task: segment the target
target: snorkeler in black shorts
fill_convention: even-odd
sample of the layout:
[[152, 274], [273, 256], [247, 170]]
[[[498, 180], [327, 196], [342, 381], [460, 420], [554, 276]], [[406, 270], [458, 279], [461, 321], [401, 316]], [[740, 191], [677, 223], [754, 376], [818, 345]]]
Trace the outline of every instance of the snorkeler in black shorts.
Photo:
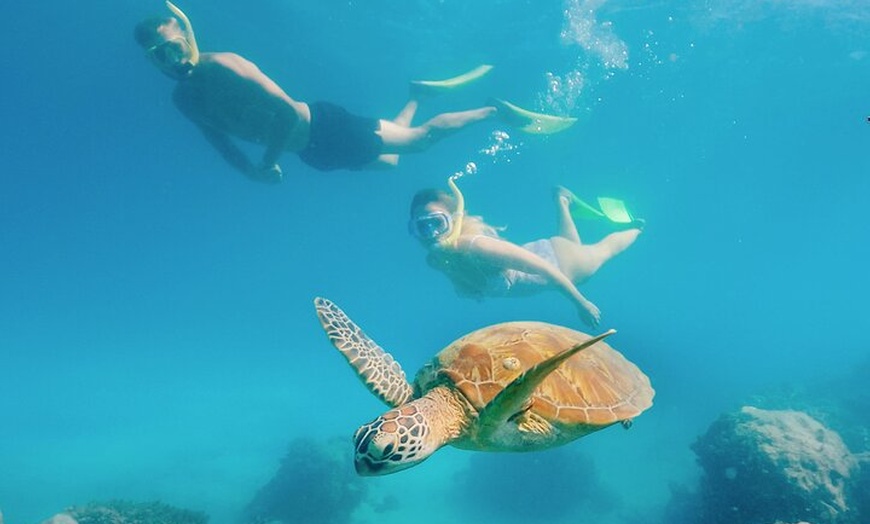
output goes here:
[[[283, 174], [277, 162], [284, 151], [298, 153], [304, 162], [319, 170], [376, 168], [396, 165], [400, 154], [424, 151], [440, 140], [474, 123], [499, 115], [531, 132], [541, 132], [541, 125], [556, 117], [527, 112], [505, 102], [465, 111], [440, 114], [418, 126], [410, 125], [418, 106], [418, 95], [437, 93], [467, 84], [485, 75], [492, 67], [484, 65], [457, 77], [440, 81], [420, 81], [412, 83], [411, 98], [396, 118], [390, 120], [358, 117], [335, 105], [324, 103], [307, 104], [291, 98], [253, 63], [234, 53], [200, 53], [189, 21], [181, 10], [167, 0], [167, 5], [175, 16], [146, 20], [136, 26], [135, 38], [158, 69], [177, 82], [173, 97], [177, 106], [185, 116], [196, 124], [207, 139], [233, 167], [254, 180], [266, 182], [279, 182]], [[266, 149], [260, 161], [254, 164], [232, 139], [238, 139], [264, 145]], [[573, 119], [559, 119], [560, 130], [573, 123]]]
[[298, 153], [301, 160], [316, 169], [324, 171], [340, 169], [362, 169], [377, 161], [383, 150], [383, 140], [378, 133], [381, 127], [378, 119], [362, 117], [353, 114], [341, 107], [327, 102], [308, 103], [310, 114], [310, 129], [308, 146]]

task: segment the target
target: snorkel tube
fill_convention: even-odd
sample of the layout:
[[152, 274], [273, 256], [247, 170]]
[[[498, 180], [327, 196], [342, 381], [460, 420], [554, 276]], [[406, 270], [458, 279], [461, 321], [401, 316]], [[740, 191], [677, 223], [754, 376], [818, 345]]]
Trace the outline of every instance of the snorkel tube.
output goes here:
[[191, 56], [189, 62], [192, 66], [196, 66], [199, 60], [200, 56], [198, 48], [191, 23], [183, 11], [168, 0], [166, 0], [166, 7], [180, 20], [184, 34], [186, 40], [191, 52]]
[[453, 214], [453, 225], [450, 232], [437, 242], [441, 247], [455, 247], [459, 237], [461, 234], [462, 222], [464, 215], [464, 198], [455, 181], [460, 178], [464, 173], [458, 172], [448, 178], [448, 184], [456, 201], [456, 210]]

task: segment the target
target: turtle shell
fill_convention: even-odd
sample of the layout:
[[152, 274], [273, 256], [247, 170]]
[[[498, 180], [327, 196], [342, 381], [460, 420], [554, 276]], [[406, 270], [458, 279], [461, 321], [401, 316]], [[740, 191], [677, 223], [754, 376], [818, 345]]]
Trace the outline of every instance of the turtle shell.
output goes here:
[[[510, 322], [487, 327], [468, 334], [449, 345], [418, 373], [415, 383], [419, 395], [438, 385], [448, 385], [458, 390], [476, 410], [481, 410], [510, 383], [526, 370], [545, 359], [588, 340], [592, 336], [567, 328], [540, 322]], [[545, 379], [533, 393], [529, 405], [529, 412], [558, 427], [591, 426], [590, 431], [634, 418], [652, 405], [654, 391], [647, 376], [605, 342], [599, 342], [568, 359]]]

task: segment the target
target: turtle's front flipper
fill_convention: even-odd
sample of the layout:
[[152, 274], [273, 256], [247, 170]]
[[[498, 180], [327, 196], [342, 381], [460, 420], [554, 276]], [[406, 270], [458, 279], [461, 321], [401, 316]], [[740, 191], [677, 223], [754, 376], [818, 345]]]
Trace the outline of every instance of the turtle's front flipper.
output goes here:
[[531, 367], [516, 378], [488, 403], [479, 415], [480, 432], [484, 435], [497, 429], [508, 419], [523, 410], [529, 398], [537, 387], [568, 358], [617, 332], [612, 329], [604, 333], [561, 352]]
[[402, 368], [392, 357], [365, 334], [342, 310], [329, 300], [317, 297], [315, 301], [316, 312], [323, 328], [331, 342], [345, 357], [360, 379], [370, 391], [389, 406], [396, 407], [405, 403], [413, 397], [413, 391]]

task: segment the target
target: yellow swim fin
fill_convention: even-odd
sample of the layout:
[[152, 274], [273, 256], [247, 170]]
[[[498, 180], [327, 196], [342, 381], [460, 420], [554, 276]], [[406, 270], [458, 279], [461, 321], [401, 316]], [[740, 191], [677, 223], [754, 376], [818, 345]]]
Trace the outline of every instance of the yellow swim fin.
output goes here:
[[181, 21], [186, 40], [191, 50], [190, 64], [194, 66], [199, 62], [200, 55], [194, 34], [192, 26], [188, 18], [183, 11], [168, 0], [166, 0], [167, 8]]
[[527, 133], [534, 134], [552, 134], [560, 132], [573, 126], [577, 119], [572, 117], [563, 117], [534, 112], [520, 107], [501, 99], [494, 99], [490, 102], [497, 107], [499, 117], [509, 124]]
[[412, 89], [415, 93], [430, 95], [438, 95], [454, 89], [463, 87], [485, 76], [494, 66], [484, 64], [462, 74], [448, 79], [432, 81], [426, 80], [411, 81]]

